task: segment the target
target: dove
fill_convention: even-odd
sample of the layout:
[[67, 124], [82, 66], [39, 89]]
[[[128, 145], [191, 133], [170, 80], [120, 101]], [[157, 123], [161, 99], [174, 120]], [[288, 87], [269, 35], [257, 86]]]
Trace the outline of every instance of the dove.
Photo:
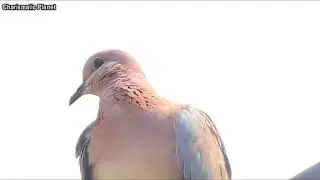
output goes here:
[[99, 107], [96, 119], [84, 129], [79, 138], [76, 147], [76, 156], [79, 160], [81, 179], [85, 180], [100, 179], [224, 179], [231, 179], [232, 173], [225, 146], [216, 126], [206, 112], [188, 105], [170, 101], [159, 95], [148, 81], [139, 63], [128, 53], [121, 50], [106, 50], [93, 54], [86, 62], [82, 71], [83, 82], [69, 100], [69, 106], [82, 96], [88, 94], [99, 96]]

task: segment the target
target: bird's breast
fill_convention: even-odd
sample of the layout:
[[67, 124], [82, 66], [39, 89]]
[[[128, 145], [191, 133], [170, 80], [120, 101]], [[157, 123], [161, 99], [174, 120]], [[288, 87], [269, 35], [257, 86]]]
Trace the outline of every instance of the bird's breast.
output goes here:
[[[114, 157], [110, 158], [105, 157], [103, 161], [97, 162], [93, 168], [93, 178], [96, 179], [179, 179], [179, 171], [178, 173], [176, 162], [171, 162], [174, 157], [170, 158], [162, 152], [162, 154], [155, 154], [145, 151], [140, 151], [139, 153], [133, 152], [129, 150], [122, 154], [117, 155], [113, 154]], [[145, 152], [142, 154], [140, 153]]]
[[92, 133], [92, 138], [89, 147], [89, 156], [90, 162], [93, 168], [93, 178], [96, 179], [179, 179], [180, 175], [177, 162], [175, 140], [175, 136], [172, 121], [157, 121], [149, 120], [147, 121], [142, 118], [138, 120], [127, 119], [130, 121], [121, 120], [115, 121], [103, 124]]

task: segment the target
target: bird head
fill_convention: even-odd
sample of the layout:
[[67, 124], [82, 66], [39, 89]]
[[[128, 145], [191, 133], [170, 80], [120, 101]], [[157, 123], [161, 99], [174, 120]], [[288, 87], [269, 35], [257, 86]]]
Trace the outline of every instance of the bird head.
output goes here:
[[91, 94], [95, 95], [100, 96], [102, 91], [116, 83], [116, 80], [126, 79], [130, 76], [136, 75], [140, 75], [144, 76], [139, 64], [136, 60], [127, 53], [123, 51], [119, 50], [109, 50], [105, 51], [102, 51], [95, 54], [90, 57], [85, 64], [83, 70], [83, 81], [76, 91], [71, 97], [69, 101], [69, 105], [73, 104], [75, 101], [85, 94]]

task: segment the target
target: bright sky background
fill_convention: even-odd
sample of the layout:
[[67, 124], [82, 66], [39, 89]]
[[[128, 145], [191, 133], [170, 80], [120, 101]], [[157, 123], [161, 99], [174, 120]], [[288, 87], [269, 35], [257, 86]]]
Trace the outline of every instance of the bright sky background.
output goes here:
[[78, 165], [74, 155], [74, 148], [78, 137], [85, 126], [96, 118], [98, 98], [91, 95], [84, 96], [72, 106], [68, 106], [69, 98], [80, 84], [82, 79], [82, 68], [87, 58], [97, 51], [108, 49], [122, 49], [133, 55], [142, 65], [148, 78], [160, 94], [174, 100], [191, 104], [206, 111], [213, 118], [221, 133], [231, 162], [234, 178], [289, 178], [320, 160], [319, 126], [320, 118], [320, 2], [83, 2], [57, 2], [58, 12], [10, 12], [0, 10], [0, 75], [1, 79], [0, 100], [0, 135], [1, 139], [0, 158], [0, 178], [80, 178]]

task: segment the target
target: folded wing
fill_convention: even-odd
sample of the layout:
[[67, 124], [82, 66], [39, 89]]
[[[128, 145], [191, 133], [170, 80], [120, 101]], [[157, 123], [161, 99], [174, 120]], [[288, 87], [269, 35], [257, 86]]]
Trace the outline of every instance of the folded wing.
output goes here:
[[220, 136], [216, 127], [209, 116], [203, 111], [193, 108], [189, 106], [183, 106], [175, 125], [176, 137], [176, 146], [177, 154], [179, 161], [179, 168], [184, 179], [231, 179], [231, 168], [223, 142]]

